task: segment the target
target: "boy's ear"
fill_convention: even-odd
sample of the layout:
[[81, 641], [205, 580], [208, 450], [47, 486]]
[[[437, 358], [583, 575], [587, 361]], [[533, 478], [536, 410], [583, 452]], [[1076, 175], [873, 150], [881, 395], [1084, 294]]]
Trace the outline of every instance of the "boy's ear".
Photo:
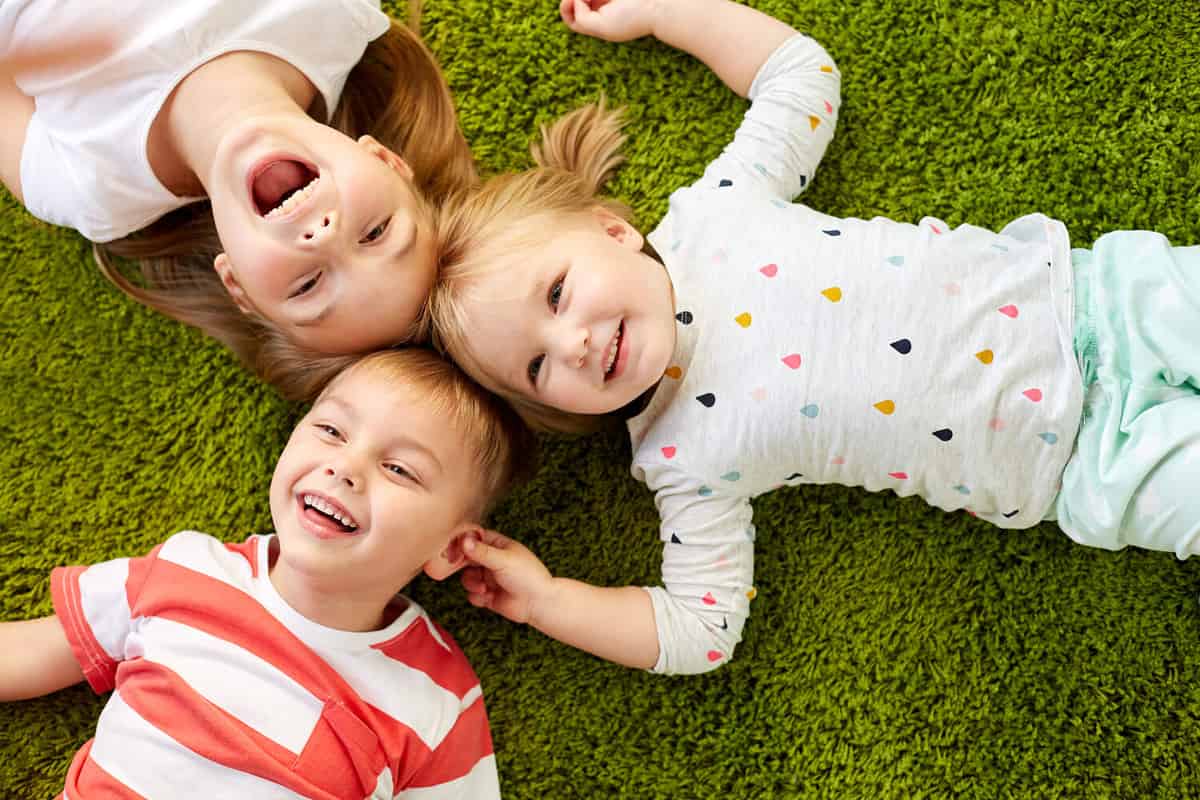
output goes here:
[[644, 243], [643, 235], [627, 221], [614, 213], [597, 205], [593, 210], [594, 215], [606, 234], [623, 246], [635, 250], [641, 250]]
[[440, 552], [423, 565], [423, 572], [435, 581], [442, 581], [456, 573], [468, 563], [463, 547], [463, 542], [469, 537], [482, 538], [481, 531], [477, 523], [463, 523], [455, 532]]
[[223, 285], [236, 305], [243, 313], [248, 314], [254, 313], [255, 309], [249, 300], [233, 272], [232, 266], [226, 254], [222, 252], [214, 258], [214, 269], [217, 273]]
[[386, 147], [373, 137], [368, 135], [363, 135], [357, 140], [360, 145], [364, 147], [372, 154], [408, 180], [412, 181], [414, 173], [409, 164], [392, 150]]

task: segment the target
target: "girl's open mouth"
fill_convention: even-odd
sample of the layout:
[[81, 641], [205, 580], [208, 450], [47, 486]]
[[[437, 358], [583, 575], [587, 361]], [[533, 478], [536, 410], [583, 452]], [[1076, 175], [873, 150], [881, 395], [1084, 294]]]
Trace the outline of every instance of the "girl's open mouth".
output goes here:
[[274, 157], [260, 162], [251, 173], [250, 192], [257, 214], [268, 219], [285, 216], [305, 202], [314, 192], [321, 178], [315, 167], [295, 159]]

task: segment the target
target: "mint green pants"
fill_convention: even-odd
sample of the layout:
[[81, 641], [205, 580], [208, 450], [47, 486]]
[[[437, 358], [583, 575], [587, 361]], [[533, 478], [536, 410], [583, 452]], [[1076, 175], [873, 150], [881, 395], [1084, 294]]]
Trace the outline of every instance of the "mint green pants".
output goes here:
[[1200, 551], [1200, 247], [1174, 247], [1160, 234], [1133, 231], [1106, 234], [1089, 250], [1072, 250], [1076, 281], [1075, 347], [1083, 372], [1085, 396], [1081, 426], [1054, 510], [1059, 526], [1076, 542], [1114, 550], [1128, 545], [1174, 552], [1180, 559]]

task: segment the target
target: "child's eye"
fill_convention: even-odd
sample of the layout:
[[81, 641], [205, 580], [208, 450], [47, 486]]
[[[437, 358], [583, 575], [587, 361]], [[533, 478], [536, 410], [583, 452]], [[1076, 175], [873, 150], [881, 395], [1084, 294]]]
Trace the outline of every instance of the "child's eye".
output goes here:
[[399, 464], [386, 464], [385, 468], [400, 477], [415, 480], [415, 476]]
[[536, 389], [537, 379], [545, 357], [544, 355], [540, 355], [531, 360], [528, 369], [528, 374], [530, 381]]
[[382, 237], [386, 232], [391, 220], [390, 217], [381, 223], [372, 228], [363, 238], [359, 243], [371, 243]]
[[332, 425], [323, 423], [315, 425], [316, 428], [327, 436], [337, 439], [341, 439], [341, 434], [339, 429]]
[[297, 297], [307, 293], [315, 287], [321, 278], [322, 273], [318, 273], [300, 286], [290, 297]]
[[552, 310], [557, 308], [562, 294], [564, 279], [559, 277], [552, 285], [548, 293], [548, 302]]

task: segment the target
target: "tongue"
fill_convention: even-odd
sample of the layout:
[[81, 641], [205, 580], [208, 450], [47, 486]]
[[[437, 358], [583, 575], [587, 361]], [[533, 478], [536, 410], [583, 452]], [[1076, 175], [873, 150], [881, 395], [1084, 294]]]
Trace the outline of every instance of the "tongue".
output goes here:
[[347, 532], [347, 528], [337, 521], [325, 514], [312, 507], [307, 507], [304, 512], [305, 516], [322, 526], [332, 531], [344, 533]]
[[302, 165], [294, 161], [279, 161], [271, 164], [254, 179], [253, 190], [254, 198], [261, 212], [265, 213], [275, 208], [290, 194], [302, 188], [308, 181], [308, 172]]

